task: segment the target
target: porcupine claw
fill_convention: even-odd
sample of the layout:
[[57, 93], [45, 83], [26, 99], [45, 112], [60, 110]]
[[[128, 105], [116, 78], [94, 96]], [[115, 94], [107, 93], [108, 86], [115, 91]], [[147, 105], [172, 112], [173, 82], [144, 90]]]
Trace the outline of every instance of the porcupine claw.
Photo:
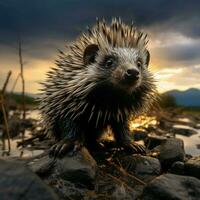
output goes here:
[[145, 155], [146, 154], [146, 150], [144, 146], [136, 143], [131, 142], [127, 144], [124, 144], [123, 146], [124, 150], [128, 152], [129, 153], [136, 154], [140, 154]]
[[75, 153], [79, 150], [80, 150], [81, 146], [82, 146], [80, 142], [75, 140], [69, 140], [64, 139], [60, 141], [51, 147], [49, 154], [50, 157], [58, 158], [62, 158], [65, 154], [70, 153], [74, 154]]

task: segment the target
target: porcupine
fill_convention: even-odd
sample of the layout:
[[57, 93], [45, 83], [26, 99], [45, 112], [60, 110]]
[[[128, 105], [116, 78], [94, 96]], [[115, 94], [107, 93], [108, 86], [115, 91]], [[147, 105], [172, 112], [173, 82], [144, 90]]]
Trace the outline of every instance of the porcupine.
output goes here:
[[95, 144], [105, 128], [110, 126], [113, 132], [116, 144], [121, 147], [126, 151], [132, 153], [145, 153], [145, 148], [141, 145], [134, 143], [131, 138], [128, 124], [130, 116], [148, 110], [152, 105], [157, 94], [153, 76], [148, 69], [150, 59], [150, 55], [147, 49], [147, 35], [136, 29], [134, 25], [125, 24], [121, 19], [114, 18], [110, 24], [106, 24], [105, 20], [100, 21], [98, 20], [92, 29], [88, 28], [88, 33], [82, 33], [81, 36], [68, 46], [65, 53], [60, 50], [58, 60], [56, 60], [56, 67], [52, 68], [47, 74], [47, 78], [43, 85], [40, 107], [46, 134], [56, 137], [57, 143], [51, 148], [50, 155], [57, 156], [61, 156], [73, 149], [79, 149], [83, 144], [89, 148]]

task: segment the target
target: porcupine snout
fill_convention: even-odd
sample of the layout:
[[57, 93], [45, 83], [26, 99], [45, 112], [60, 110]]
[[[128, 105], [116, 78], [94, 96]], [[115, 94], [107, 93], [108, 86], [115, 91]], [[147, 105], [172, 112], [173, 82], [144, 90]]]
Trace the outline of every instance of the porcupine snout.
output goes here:
[[128, 80], [137, 81], [139, 79], [140, 75], [139, 71], [137, 69], [131, 68], [133, 69], [128, 69], [124, 75], [124, 78]]

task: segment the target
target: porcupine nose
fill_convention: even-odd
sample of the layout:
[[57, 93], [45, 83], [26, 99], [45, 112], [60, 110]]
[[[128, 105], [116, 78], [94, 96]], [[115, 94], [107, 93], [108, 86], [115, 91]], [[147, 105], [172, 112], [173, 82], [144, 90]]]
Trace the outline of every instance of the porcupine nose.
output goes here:
[[139, 71], [135, 69], [128, 69], [125, 74], [125, 78], [128, 79], [135, 80], [135, 81], [139, 79]]

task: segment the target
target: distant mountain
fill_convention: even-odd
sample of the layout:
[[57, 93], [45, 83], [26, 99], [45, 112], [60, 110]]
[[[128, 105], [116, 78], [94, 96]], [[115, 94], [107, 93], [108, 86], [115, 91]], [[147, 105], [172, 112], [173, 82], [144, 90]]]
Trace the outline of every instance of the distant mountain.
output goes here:
[[176, 101], [177, 105], [184, 106], [200, 106], [200, 89], [192, 88], [189, 89], [184, 91], [174, 90], [172, 90], [164, 93], [172, 96], [176, 99]]

